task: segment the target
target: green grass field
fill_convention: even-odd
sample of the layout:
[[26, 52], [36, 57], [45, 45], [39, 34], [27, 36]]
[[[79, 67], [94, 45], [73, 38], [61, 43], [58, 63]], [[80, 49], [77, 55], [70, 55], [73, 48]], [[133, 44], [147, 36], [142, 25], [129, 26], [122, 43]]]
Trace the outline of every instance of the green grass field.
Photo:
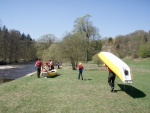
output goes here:
[[25, 77], [6, 83], [0, 85], [0, 113], [150, 113], [150, 59], [147, 61], [136, 61], [124, 59], [127, 63], [132, 68], [133, 80], [133, 84], [123, 84], [119, 78], [116, 78], [115, 84], [115, 88], [116, 92], [110, 92], [110, 87], [107, 82], [108, 73], [106, 68], [102, 67], [97, 67], [97, 65], [92, 63], [88, 64], [83, 64], [85, 68], [83, 75], [85, 80], [77, 80], [77, 71], [71, 70], [71, 66], [68, 64], [63, 64], [63, 69], [59, 69], [58, 71], [60, 75], [54, 78], [38, 78], [34, 75], [29, 77]]

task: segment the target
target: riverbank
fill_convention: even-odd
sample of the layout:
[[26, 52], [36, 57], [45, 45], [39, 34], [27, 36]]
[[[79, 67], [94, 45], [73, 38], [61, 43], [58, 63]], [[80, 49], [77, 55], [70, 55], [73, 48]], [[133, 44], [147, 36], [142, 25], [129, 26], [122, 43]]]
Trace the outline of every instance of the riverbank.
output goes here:
[[18, 68], [20, 66], [13, 66], [15, 65], [10, 66], [6, 65], [0, 65], [0, 69], [9, 69], [14, 68]]
[[24, 76], [27, 76], [25, 77], [32, 76], [36, 73], [36, 72], [37, 71], [30, 73]]

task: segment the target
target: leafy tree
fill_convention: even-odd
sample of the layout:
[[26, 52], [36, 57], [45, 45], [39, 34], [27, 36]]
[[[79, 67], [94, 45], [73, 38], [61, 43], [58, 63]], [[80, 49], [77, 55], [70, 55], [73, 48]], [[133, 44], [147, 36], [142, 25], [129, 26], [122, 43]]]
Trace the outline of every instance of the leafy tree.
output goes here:
[[21, 52], [20, 50], [23, 59], [25, 60], [23, 61], [27, 61], [30, 60], [35, 57], [36, 53], [35, 46], [34, 48], [35, 41], [31, 38], [29, 34], [25, 35], [24, 33], [22, 34], [21, 35], [19, 43], [20, 41], [20, 48]]
[[[102, 43], [101, 40], [93, 40], [95, 41], [90, 41], [89, 44], [89, 58], [91, 61], [92, 59], [93, 55], [94, 55], [100, 51], [102, 47]], [[91, 59], [90, 59], [90, 58], [91, 58]]]
[[1, 37], [0, 41], [1, 39], [0, 44], [1, 58], [2, 60], [6, 62], [7, 60], [7, 55], [8, 51], [6, 50], [8, 50], [7, 46], [8, 46], [9, 35], [8, 28], [7, 30], [6, 26], [3, 26], [1, 34], [1, 35], [0, 39]]
[[21, 46], [19, 42], [20, 42], [20, 37], [21, 35], [19, 31], [15, 30], [10, 30], [9, 34], [9, 38], [8, 43], [9, 41], [8, 48], [8, 55], [7, 53], [9, 61], [10, 62], [15, 62], [13, 61], [18, 62], [21, 55], [20, 56], [21, 51], [20, 53], [21, 49], [20, 50]]
[[108, 40], [108, 43], [112, 43], [113, 41], [112, 37], [111, 36]]
[[53, 44], [46, 50], [44, 52], [42, 56], [43, 61], [53, 60], [54, 63], [61, 62], [63, 61], [62, 55], [62, 51], [61, 51], [59, 43], [55, 43]]
[[32, 41], [32, 39], [30, 35], [28, 34], [27, 33], [26, 39], [29, 39], [27, 40]]
[[28, 50], [27, 59], [30, 60], [32, 60], [36, 58], [36, 55], [37, 51], [34, 45], [36, 44], [33, 42], [29, 45]]
[[93, 23], [90, 21], [90, 17], [92, 16], [88, 15], [85, 15], [85, 16], [77, 18], [74, 23], [74, 32], [80, 32], [85, 34], [86, 38], [86, 42], [88, 46], [87, 45], [86, 52], [86, 60], [87, 62], [90, 58], [89, 57], [89, 50], [90, 40], [97, 40], [98, 39], [99, 41], [100, 37], [99, 32], [98, 27], [97, 29], [94, 25], [93, 27]]
[[70, 33], [65, 36], [63, 40], [60, 44], [61, 49], [63, 58], [68, 59], [69, 59], [72, 65], [72, 69], [75, 70], [77, 66], [78, 62], [78, 61], [82, 61], [85, 60], [86, 48], [87, 47], [86, 38], [85, 34], [80, 32], [77, 32], [73, 34]]
[[145, 35], [143, 40], [145, 44], [146, 43], [148, 42], [148, 38], [147, 35]]

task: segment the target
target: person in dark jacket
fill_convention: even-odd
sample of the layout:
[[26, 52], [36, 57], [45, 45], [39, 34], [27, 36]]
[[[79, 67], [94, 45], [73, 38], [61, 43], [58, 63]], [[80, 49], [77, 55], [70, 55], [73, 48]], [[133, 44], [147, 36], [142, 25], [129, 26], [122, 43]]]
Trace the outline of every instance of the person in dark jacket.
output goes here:
[[108, 84], [109, 84], [111, 88], [111, 92], [115, 91], [114, 90], [114, 84], [116, 76], [114, 72], [105, 64], [103, 65], [108, 68], [109, 75], [108, 76]]
[[78, 75], [78, 79], [80, 79], [80, 75], [83, 81], [83, 78], [82, 73], [84, 68], [82, 64], [83, 63], [79, 63], [78, 68], [79, 74]]
[[35, 64], [35, 66], [37, 69], [37, 77], [40, 78], [40, 76], [42, 65], [41, 59], [38, 59]]

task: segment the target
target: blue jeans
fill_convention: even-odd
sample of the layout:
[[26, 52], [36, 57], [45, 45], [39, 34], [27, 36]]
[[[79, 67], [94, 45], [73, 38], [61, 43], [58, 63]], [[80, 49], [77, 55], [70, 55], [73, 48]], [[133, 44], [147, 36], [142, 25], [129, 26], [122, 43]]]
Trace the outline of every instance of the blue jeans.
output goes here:
[[80, 75], [83, 81], [82, 70], [79, 70], [78, 79], [80, 79]]

